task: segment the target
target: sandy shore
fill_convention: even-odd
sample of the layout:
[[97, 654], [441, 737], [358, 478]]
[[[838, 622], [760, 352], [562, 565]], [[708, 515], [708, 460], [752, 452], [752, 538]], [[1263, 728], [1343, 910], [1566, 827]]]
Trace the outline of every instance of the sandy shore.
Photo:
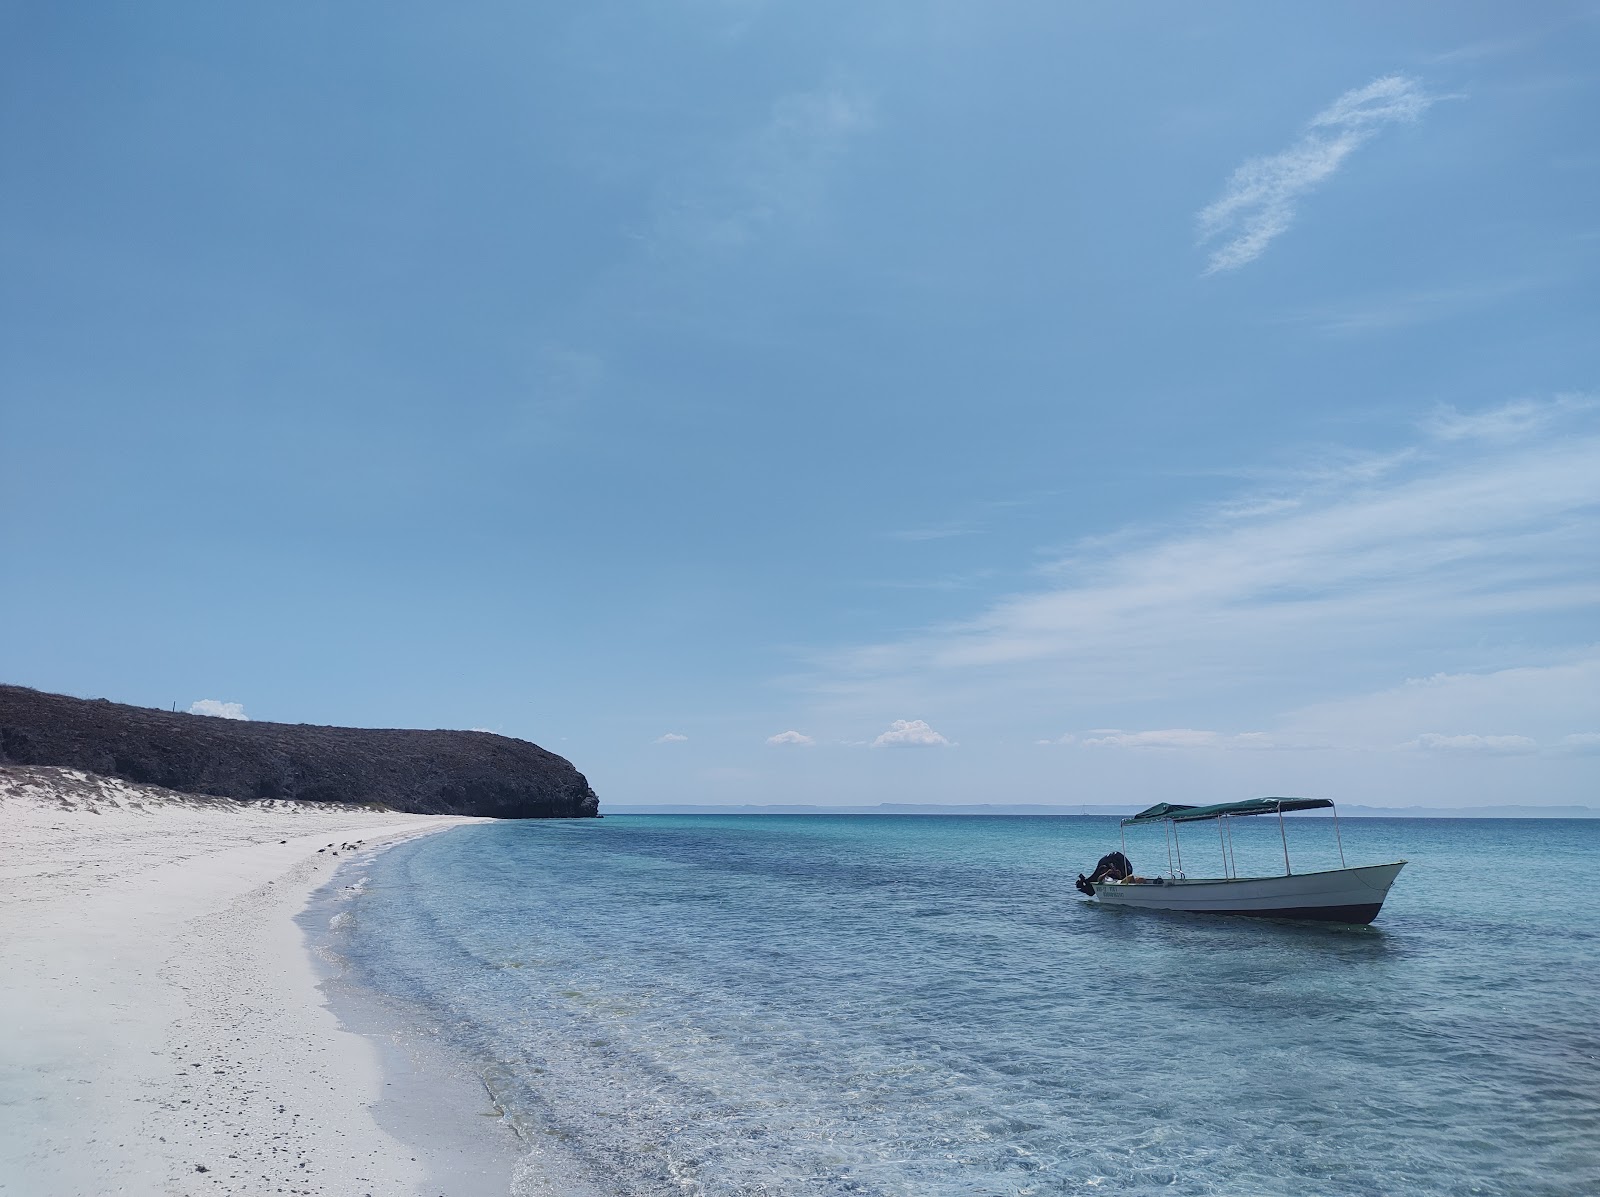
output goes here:
[[[360, 840], [361, 850], [475, 821], [283, 803], [250, 804], [194, 799], [61, 770], [0, 768], [0, 1064], [0, 1194], [326, 1194], [333, 1197], [441, 1192], [439, 1167], [382, 1128], [372, 1112], [387, 1086], [376, 1044], [343, 1029], [326, 1006], [296, 917]], [[508, 1158], [471, 1165], [452, 1159], [452, 1192], [505, 1192]], [[463, 1112], [456, 1092], [456, 1116], [483, 1121], [488, 1099]]]

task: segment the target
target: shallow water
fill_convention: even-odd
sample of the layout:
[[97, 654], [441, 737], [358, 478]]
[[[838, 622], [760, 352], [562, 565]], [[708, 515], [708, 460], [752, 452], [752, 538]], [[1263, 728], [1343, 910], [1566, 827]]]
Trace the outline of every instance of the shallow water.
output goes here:
[[[1588, 901], [1600, 887], [1600, 821], [1342, 820], [1343, 848], [1351, 863], [1410, 859], [1375, 927], [1357, 930], [1104, 909], [1079, 898], [1071, 879], [1119, 842], [1115, 819], [849, 816], [612, 816], [600, 821], [481, 824], [400, 845], [371, 862], [338, 941], [356, 980], [398, 999], [470, 1056], [530, 1143], [555, 1141], [610, 1192], [685, 1194], [1571, 1194], [1600, 1192], [1600, 923]], [[1282, 871], [1276, 821], [1256, 819], [1234, 829], [1241, 871]], [[1289, 820], [1296, 870], [1338, 863], [1330, 820]], [[1126, 843], [1139, 872], [1166, 871], [1162, 833], [1141, 828]], [[1190, 875], [1214, 873], [1221, 846], [1199, 830], [1181, 844]]]

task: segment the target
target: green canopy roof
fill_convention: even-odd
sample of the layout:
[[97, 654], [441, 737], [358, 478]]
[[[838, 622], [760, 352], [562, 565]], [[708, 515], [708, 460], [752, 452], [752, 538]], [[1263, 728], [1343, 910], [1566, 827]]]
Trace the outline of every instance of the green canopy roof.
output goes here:
[[1123, 825], [1146, 822], [1153, 822], [1173, 818], [1179, 813], [1197, 809], [1193, 806], [1167, 803], [1163, 802], [1155, 805], [1135, 815], [1122, 820]]
[[1175, 822], [1200, 821], [1235, 815], [1260, 815], [1332, 807], [1333, 801], [1321, 798], [1267, 797], [1199, 807], [1160, 803], [1121, 821], [1124, 826], [1169, 820]]

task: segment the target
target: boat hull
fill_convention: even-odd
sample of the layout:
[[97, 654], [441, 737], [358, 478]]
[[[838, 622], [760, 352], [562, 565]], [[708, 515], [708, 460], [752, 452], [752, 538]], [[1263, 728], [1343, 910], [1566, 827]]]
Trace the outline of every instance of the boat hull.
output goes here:
[[1329, 922], [1362, 925], [1372, 922], [1379, 912], [1389, 890], [1406, 861], [1273, 877], [1209, 879], [1168, 879], [1134, 882], [1102, 882], [1094, 885], [1096, 899], [1106, 905], [1142, 909]]

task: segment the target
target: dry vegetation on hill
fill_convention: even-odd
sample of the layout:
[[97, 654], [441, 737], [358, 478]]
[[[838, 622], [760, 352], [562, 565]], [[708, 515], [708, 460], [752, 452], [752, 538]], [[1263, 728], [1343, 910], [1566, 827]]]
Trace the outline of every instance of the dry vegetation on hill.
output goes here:
[[596, 816], [599, 802], [584, 776], [565, 759], [532, 743], [484, 732], [346, 728], [231, 720], [58, 695], [0, 684], [0, 764], [63, 767], [187, 793], [236, 799], [377, 804], [402, 812], [519, 818]]

